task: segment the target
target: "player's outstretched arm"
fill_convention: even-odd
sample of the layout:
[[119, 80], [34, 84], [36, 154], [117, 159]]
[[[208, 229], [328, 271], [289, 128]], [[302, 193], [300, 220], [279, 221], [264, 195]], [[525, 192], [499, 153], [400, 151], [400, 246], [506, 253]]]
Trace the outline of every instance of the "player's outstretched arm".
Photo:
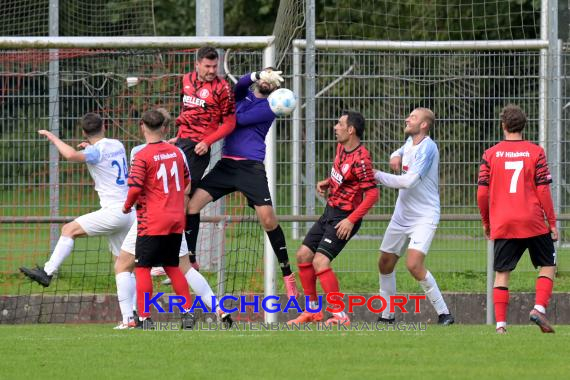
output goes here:
[[78, 152], [72, 147], [64, 142], [52, 133], [52, 132], [45, 130], [40, 130], [37, 132], [41, 135], [46, 137], [50, 142], [54, 144], [60, 153], [66, 160], [74, 162], [86, 162], [85, 156], [82, 152]]
[[390, 158], [389, 165], [390, 169], [396, 173], [399, 174], [401, 170], [402, 159], [401, 156], [397, 155]]
[[274, 86], [280, 86], [280, 84], [285, 81], [284, 80], [282, 76], [281, 77], [282, 71], [275, 71], [271, 69], [263, 69], [265, 70], [259, 72], [258, 75], [258, 79], [262, 80], [273, 85]]
[[391, 170], [398, 174], [401, 170], [403, 151], [404, 145], [390, 155], [389, 166]]
[[222, 102], [224, 106], [220, 107], [223, 108], [222, 119], [216, 131], [204, 138], [200, 143], [195, 146], [195, 153], [198, 155], [202, 155], [206, 154], [210, 146], [217, 141], [227, 136], [234, 130], [236, 125], [235, 104], [233, 97], [233, 95], [226, 97]]
[[421, 180], [420, 174], [414, 173], [408, 173], [401, 175], [395, 175], [376, 170], [374, 170], [374, 177], [376, 182], [387, 187], [399, 189], [405, 188], [406, 189], [415, 187]]

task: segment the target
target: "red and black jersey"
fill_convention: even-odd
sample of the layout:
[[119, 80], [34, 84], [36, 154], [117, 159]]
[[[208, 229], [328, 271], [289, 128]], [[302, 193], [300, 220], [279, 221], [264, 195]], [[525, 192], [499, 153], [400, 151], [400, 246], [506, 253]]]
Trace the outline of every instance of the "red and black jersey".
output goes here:
[[372, 204], [376, 201], [378, 194], [370, 155], [366, 148], [361, 144], [356, 148], [349, 152], [346, 151], [341, 143], [337, 144], [336, 155], [329, 180], [329, 192], [328, 205], [346, 211], [353, 211], [363, 202], [363, 193], [370, 189], [374, 189], [374, 193], [376, 198]]
[[478, 202], [484, 224], [489, 225], [491, 232], [491, 239], [525, 238], [546, 234], [549, 230], [545, 223], [545, 212], [551, 224], [556, 222], [550, 194], [549, 185], [552, 181], [544, 151], [541, 147], [528, 141], [520, 140], [505, 140], [486, 150], [483, 155], [478, 178]]
[[129, 192], [125, 205], [127, 209], [137, 203], [138, 236], [146, 236], [167, 235], [173, 233], [182, 233], [185, 225], [184, 192], [190, 181], [190, 176], [183, 152], [178, 148], [165, 142], [158, 142], [148, 144], [135, 155], [128, 178]]
[[181, 112], [176, 121], [178, 128], [177, 138], [188, 138], [196, 142], [205, 142], [209, 145], [230, 133], [235, 127], [236, 118], [235, 115], [235, 102], [233, 93], [227, 81], [219, 77], [210, 82], [200, 81], [197, 76], [197, 71], [183, 75], [183, 85], [181, 93], [182, 97], [182, 105]]

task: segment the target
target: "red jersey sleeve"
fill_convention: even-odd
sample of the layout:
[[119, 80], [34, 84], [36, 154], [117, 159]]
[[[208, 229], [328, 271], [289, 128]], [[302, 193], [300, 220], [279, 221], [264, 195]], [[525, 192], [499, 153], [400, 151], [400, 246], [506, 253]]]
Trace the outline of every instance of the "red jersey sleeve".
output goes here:
[[478, 181], [477, 202], [480, 213], [482, 220], [483, 225], [487, 228], [490, 224], [489, 217], [489, 187], [490, 171], [490, 167], [489, 163], [487, 159], [487, 150], [483, 154], [479, 168]]
[[210, 145], [223, 138], [232, 132], [235, 128], [236, 124], [235, 105], [235, 101], [233, 93], [227, 81], [222, 81], [223, 84], [220, 89], [215, 95], [216, 101], [220, 109], [221, 123], [215, 132], [211, 133], [202, 141]]
[[479, 169], [478, 181], [478, 185], [481, 186], [489, 186], [490, 171], [490, 167], [489, 162], [487, 159], [487, 151], [485, 151], [482, 157]]
[[540, 147], [540, 152], [537, 159], [535, 167], [535, 183], [538, 187], [538, 185], [547, 185], [552, 183], [552, 178], [548, 166], [546, 157], [543, 149]]
[[360, 160], [353, 164], [353, 173], [357, 180], [359, 187], [364, 193], [364, 199], [348, 217], [351, 222], [354, 223], [363, 218], [374, 205], [379, 198], [379, 192], [374, 176], [371, 158], [366, 150], [361, 150]]

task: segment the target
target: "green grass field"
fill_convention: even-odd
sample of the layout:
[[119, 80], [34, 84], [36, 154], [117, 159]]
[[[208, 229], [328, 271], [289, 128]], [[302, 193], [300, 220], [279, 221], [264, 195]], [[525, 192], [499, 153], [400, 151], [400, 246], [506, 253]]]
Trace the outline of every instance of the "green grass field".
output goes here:
[[535, 325], [511, 326], [506, 336], [496, 336], [493, 326], [454, 325], [447, 328], [428, 324], [426, 331], [376, 331], [372, 332], [350, 331], [215, 331], [114, 331], [111, 325], [15, 325], [0, 327], [0, 356], [2, 360], [0, 377], [9, 379], [52, 378], [146, 378], [173, 378], [185, 375], [195, 378], [230, 379], [336, 379], [340, 378], [359, 379], [508, 379], [567, 378], [570, 368], [567, 355], [570, 326], [558, 326], [555, 334], [542, 334]]

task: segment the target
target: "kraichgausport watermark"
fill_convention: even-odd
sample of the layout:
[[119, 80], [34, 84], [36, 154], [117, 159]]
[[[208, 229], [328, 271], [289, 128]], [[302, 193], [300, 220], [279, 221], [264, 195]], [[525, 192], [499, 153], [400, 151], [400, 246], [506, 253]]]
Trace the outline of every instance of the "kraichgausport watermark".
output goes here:
[[245, 322], [241, 321], [230, 324], [225, 323], [207, 322], [196, 322], [191, 329], [185, 328], [178, 322], [156, 322], [150, 327], [143, 327], [143, 330], [162, 331], [182, 331], [186, 330], [215, 332], [213, 331], [320, 331], [324, 332], [331, 331], [349, 331], [372, 332], [395, 331], [427, 331], [427, 322], [397, 322], [393, 323], [373, 322], [356, 322], [332, 324], [328, 324], [324, 322], [310, 323], [304, 323], [266, 322]]
[[[184, 296], [172, 295], [167, 296], [168, 307], [166, 311], [159, 301], [164, 294], [160, 292], [153, 296], [144, 292], [144, 313], [150, 312], [150, 305], [154, 306], [158, 313], [174, 313], [175, 311], [184, 312], [188, 311], [192, 313], [198, 310], [206, 313], [215, 311], [218, 305], [224, 313], [245, 312], [249, 309], [256, 313], [262, 312], [269, 313], [286, 313], [292, 310], [300, 313], [304, 310], [313, 313], [323, 310], [323, 298], [319, 295], [316, 307], [310, 303], [309, 296], [305, 296], [303, 309], [295, 297], [289, 297], [287, 303], [282, 307], [279, 296], [272, 296], [262, 297], [258, 295], [242, 295], [238, 297], [231, 295], [222, 296], [219, 301], [215, 295], [211, 297], [211, 306], [210, 311], [200, 296], [195, 296], [190, 309], [184, 311], [183, 306], [187, 304]], [[388, 308], [390, 313], [394, 313], [397, 308], [403, 314], [410, 313], [420, 314], [420, 301], [426, 299], [426, 295], [411, 295], [407, 296], [399, 295], [389, 297], [389, 303], [383, 296], [375, 295], [368, 298], [360, 295], [347, 295], [348, 303], [344, 302], [345, 293], [332, 292], [327, 294], [325, 298], [327, 306], [324, 310], [328, 312], [338, 312], [347, 311], [352, 314], [356, 307], [366, 307], [368, 311], [378, 314]], [[239, 307], [226, 308], [225, 302], [239, 303]], [[408, 301], [412, 304], [411, 311], [408, 310]]]

